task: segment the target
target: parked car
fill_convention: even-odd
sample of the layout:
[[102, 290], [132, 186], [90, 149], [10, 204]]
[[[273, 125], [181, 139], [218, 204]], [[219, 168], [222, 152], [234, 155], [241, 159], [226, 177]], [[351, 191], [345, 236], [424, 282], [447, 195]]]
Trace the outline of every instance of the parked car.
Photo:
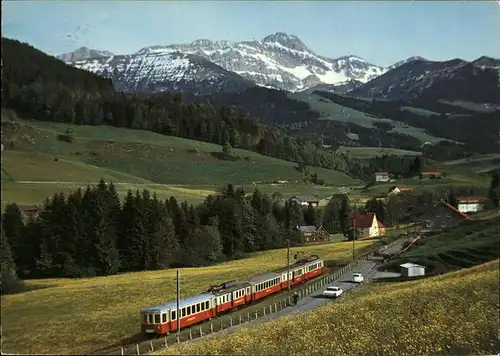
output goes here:
[[327, 297], [331, 297], [336, 298], [342, 295], [343, 291], [340, 287], [334, 286], [330, 287], [327, 287], [325, 291], [323, 292], [323, 296]]
[[353, 282], [357, 283], [361, 283], [364, 282], [364, 278], [362, 274], [360, 273], [353, 273], [352, 278]]

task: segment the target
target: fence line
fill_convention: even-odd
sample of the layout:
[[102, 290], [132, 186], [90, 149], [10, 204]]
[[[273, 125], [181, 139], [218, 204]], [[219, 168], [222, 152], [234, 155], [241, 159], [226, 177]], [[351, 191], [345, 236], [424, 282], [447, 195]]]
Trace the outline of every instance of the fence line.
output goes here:
[[[221, 319], [216, 328], [213, 321], [210, 322], [210, 332], [204, 333], [201, 324], [199, 327], [197, 333], [193, 327], [189, 328], [188, 336], [186, 341], [196, 339], [205, 335], [209, 335], [220, 332], [226, 329], [252, 321], [278, 312], [293, 305], [292, 296], [288, 296], [279, 301], [264, 308], [256, 309], [252, 314], [248, 311], [246, 320], [240, 313], [239, 318], [233, 318], [232, 314], [227, 321]], [[361, 255], [358, 259], [344, 266], [339, 270], [321, 277], [316, 280], [310, 285], [303, 289], [297, 291], [299, 298], [300, 299], [312, 293], [330, 283], [336, 280], [349, 271], [358, 266], [367, 258]], [[127, 347], [121, 347], [119, 351], [121, 355], [138, 355], [161, 349], [170, 346], [167, 340], [167, 336], [162, 339], [157, 339]], [[176, 342], [181, 342], [178, 338]], [[109, 354], [115, 354], [113, 351]]]

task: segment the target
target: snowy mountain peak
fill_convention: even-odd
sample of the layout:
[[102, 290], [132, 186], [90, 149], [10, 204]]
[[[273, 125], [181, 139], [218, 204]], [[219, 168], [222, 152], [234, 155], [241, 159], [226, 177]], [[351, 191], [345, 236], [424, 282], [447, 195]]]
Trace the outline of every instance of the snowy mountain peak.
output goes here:
[[419, 56], [413, 56], [398, 62], [392, 65], [388, 68], [390, 70], [401, 66], [405, 64], [417, 61], [428, 61], [424, 58]]
[[108, 51], [92, 49], [85, 47], [81, 47], [77, 49], [77, 50], [59, 55], [57, 58], [65, 62], [83, 60], [93, 58], [99, 58], [104, 57], [113, 56], [114, 54]]
[[308, 47], [300, 40], [297, 36], [288, 34], [283, 32], [277, 32], [267, 36], [261, 42], [269, 44], [277, 43], [285, 47], [295, 50], [300, 50], [298, 51], [304, 50], [309, 51]]

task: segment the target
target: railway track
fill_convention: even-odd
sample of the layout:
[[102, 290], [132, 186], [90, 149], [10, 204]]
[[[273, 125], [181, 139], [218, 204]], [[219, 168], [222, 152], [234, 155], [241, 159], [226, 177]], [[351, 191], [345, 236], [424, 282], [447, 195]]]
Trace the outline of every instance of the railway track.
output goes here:
[[[218, 316], [210, 321], [207, 321], [182, 329], [177, 340], [177, 334], [173, 333], [166, 336], [149, 336], [139, 333], [133, 336], [128, 340], [124, 340], [104, 348], [94, 351], [88, 354], [112, 355], [129, 354], [144, 354], [157, 349], [162, 346], [166, 346], [181, 342], [189, 341], [210, 334], [217, 333], [228, 328], [241, 324], [247, 323], [271, 313], [275, 313], [292, 306], [291, 297], [297, 290], [301, 296], [308, 295], [314, 291], [312, 287], [320, 285], [322, 286], [329, 281], [333, 281], [333, 277], [339, 278], [343, 273], [347, 272], [350, 265], [353, 269], [352, 263], [334, 267], [325, 266], [325, 273], [313, 279], [296, 286], [289, 293], [287, 290], [279, 292], [263, 300], [256, 303], [244, 306], [238, 309]], [[359, 255], [355, 263], [358, 263], [366, 258], [370, 254], [381, 247], [376, 242], [375, 245], [368, 248]]]
[[[247, 322], [251, 320], [255, 320], [256, 311], [259, 318], [262, 314], [262, 309], [276, 306], [280, 310], [291, 305], [284, 305], [283, 300], [289, 298], [297, 291], [302, 292], [320, 279], [325, 277], [334, 273], [338, 268], [326, 267], [324, 273], [315, 278], [296, 286], [289, 292], [286, 290], [276, 293], [263, 300], [251, 304], [247, 304], [235, 310], [219, 315], [210, 321], [205, 321], [201, 323], [182, 329], [180, 333], [179, 342], [187, 341], [209, 333], [221, 331], [226, 326], [230, 326], [243, 322]], [[177, 342], [177, 336], [175, 332], [165, 336], [145, 335], [140, 333], [133, 336], [131, 342], [119, 343], [95, 351], [89, 354], [105, 354], [107, 355], [120, 354], [121, 349], [129, 349], [139, 344], [150, 342], [158, 343], [158, 340], [166, 340], [169, 345]], [[140, 348], [140, 353], [144, 348], [144, 346]]]

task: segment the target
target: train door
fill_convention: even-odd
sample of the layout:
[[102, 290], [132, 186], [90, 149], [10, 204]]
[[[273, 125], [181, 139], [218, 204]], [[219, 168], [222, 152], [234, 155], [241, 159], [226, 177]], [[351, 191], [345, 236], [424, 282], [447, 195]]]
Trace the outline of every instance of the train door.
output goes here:
[[251, 301], [252, 295], [251, 291], [251, 287], [247, 287], [246, 290], [245, 302], [247, 303]]
[[217, 316], [218, 303], [217, 302], [218, 298], [217, 297], [213, 297], [215, 298], [212, 298], [211, 312], [210, 315], [214, 317]]

